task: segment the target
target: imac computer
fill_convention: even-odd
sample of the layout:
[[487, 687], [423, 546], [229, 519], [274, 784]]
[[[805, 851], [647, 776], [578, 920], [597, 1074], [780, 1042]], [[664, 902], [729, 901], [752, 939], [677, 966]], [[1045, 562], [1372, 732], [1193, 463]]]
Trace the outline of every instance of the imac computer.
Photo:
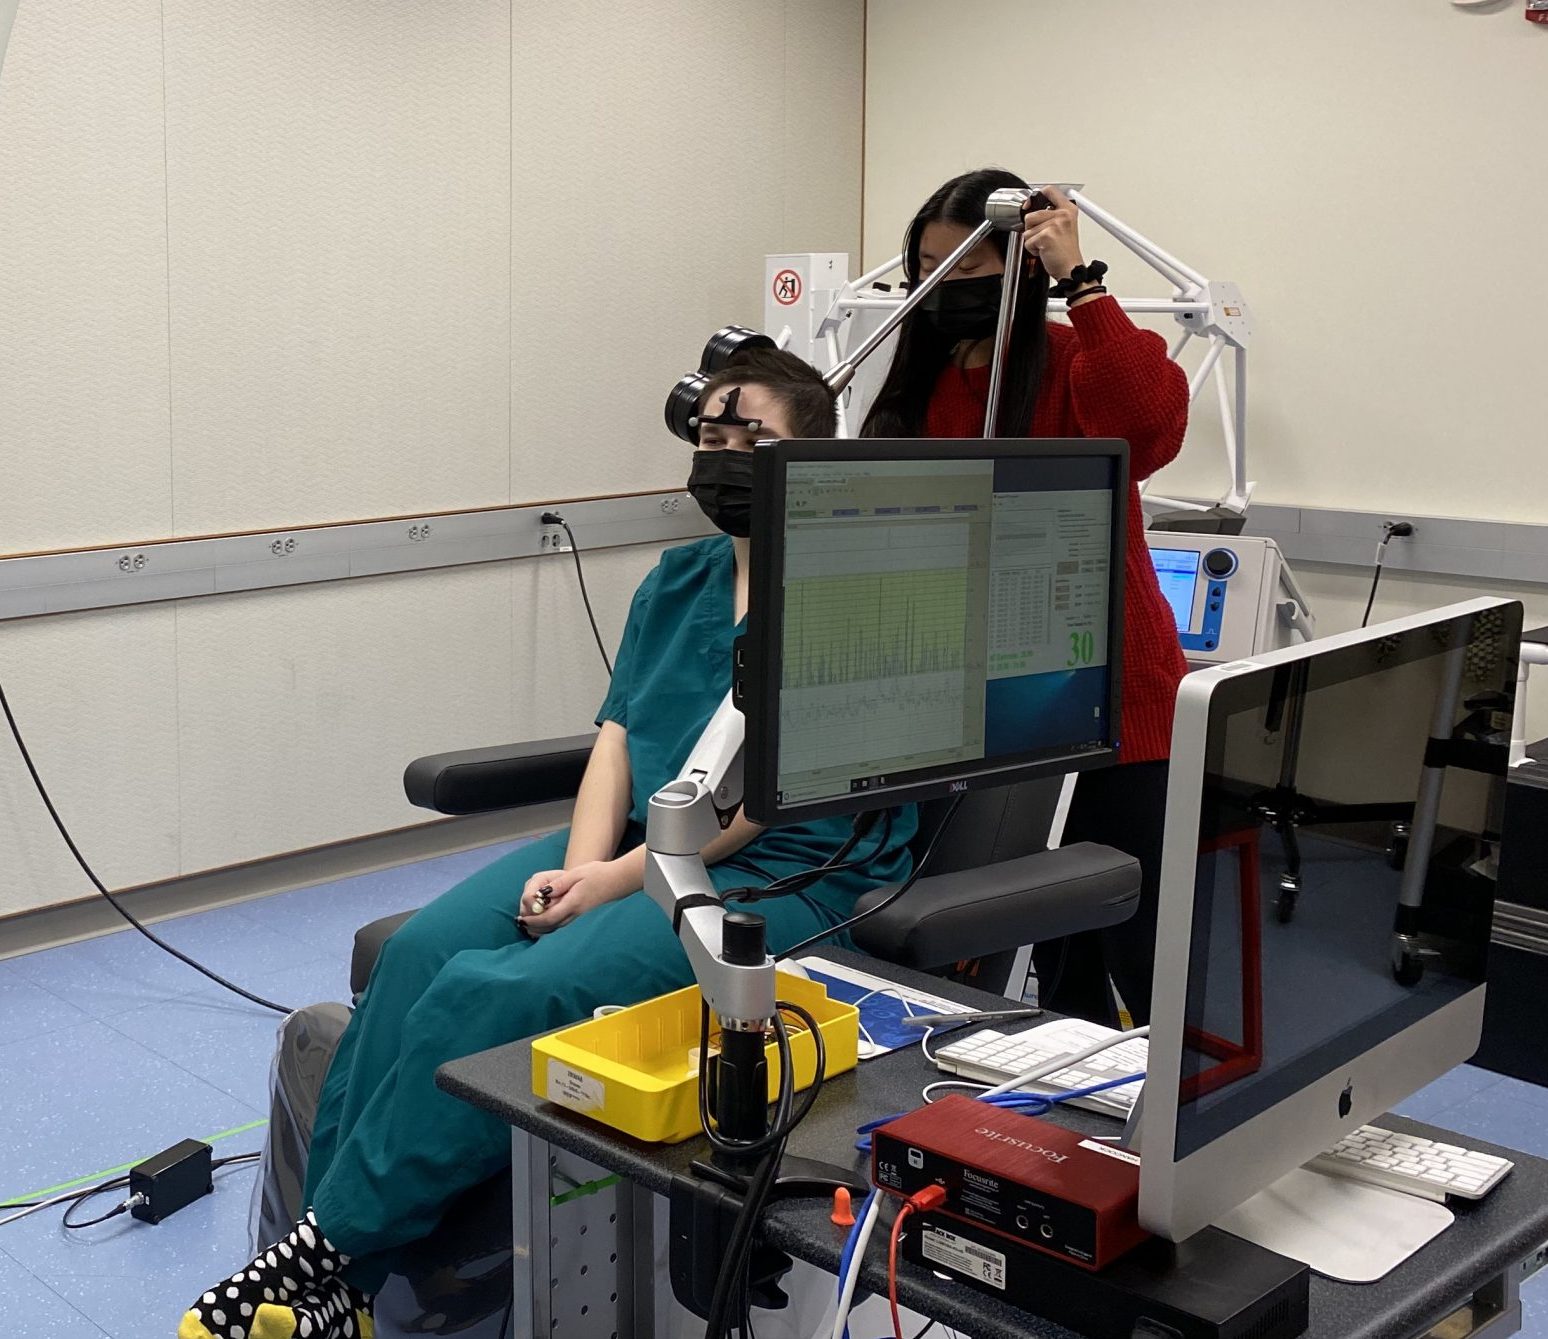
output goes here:
[[1162, 1237], [1180, 1241], [1216, 1220], [1473, 1054], [1479, 1042], [1522, 608], [1518, 602], [1481, 599], [1191, 674], [1181, 684], [1175, 717], [1148, 1063], [1140, 1126], [1142, 1224]]
[[745, 807], [750, 819], [771, 826], [880, 808], [1108, 764], [1117, 759], [1128, 447], [1119, 441], [1011, 440], [860, 441], [843, 439], [759, 444], [755, 451], [749, 625], [739, 650], [735, 697], [746, 718]]

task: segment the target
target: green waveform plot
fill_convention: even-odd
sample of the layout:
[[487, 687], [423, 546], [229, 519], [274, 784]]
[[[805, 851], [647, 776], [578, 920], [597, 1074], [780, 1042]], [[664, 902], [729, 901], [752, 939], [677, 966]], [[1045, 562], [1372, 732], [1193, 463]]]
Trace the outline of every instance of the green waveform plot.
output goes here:
[[783, 687], [797, 689], [963, 669], [968, 597], [968, 572], [963, 570], [910, 572], [803, 579], [788, 584], [785, 594]]

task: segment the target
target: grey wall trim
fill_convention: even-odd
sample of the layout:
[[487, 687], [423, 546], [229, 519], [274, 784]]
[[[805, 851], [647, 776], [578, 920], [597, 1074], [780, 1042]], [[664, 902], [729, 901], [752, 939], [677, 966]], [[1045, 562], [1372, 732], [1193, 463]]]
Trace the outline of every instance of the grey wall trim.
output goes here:
[[1249, 509], [1246, 532], [1273, 538], [1291, 561], [1370, 567], [1386, 521], [1409, 521], [1414, 527], [1413, 537], [1391, 541], [1384, 562], [1387, 570], [1548, 584], [1548, 525], [1424, 516], [1402, 511], [1351, 511], [1254, 503]]
[[0, 620], [471, 564], [539, 556], [565, 550], [564, 532], [539, 521], [544, 511], [562, 512], [582, 549], [681, 541], [714, 532], [686, 492], [673, 491], [630, 496], [528, 504], [487, 510], [112, 547], [0, 559]]
[[[540, 556], [562, 549], [563, 533], [540, 523], [541, 513], [556, 509], [569, 521], [583, 549], [684, 541], [714, 532], [686, 492], [668, 491], [632, 496], [529, 504], [462, 513], [436, 514], [219, 537], [155, 542], [0, 559], [0, 621], [25, 617]], [[1422, 516], [1396, 511], [1353, 511], [1254, 503], [1248, 513], [1247, 532], [1275, 539], [1289, 560], [1368, 568], [1386, 520], [1410, 520], [1416, 534], [1389, 544], [1385, 563], [1389, 570], [1548, 584], [1548, 525]]]

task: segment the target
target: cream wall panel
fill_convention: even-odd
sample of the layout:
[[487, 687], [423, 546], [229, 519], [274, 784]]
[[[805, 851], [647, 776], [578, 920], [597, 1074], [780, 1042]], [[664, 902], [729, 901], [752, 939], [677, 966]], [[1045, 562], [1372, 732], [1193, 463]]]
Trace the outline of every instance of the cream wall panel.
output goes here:
[[[110, 888], [169, 878], [179, 873], [177, 730], [174, 609], [166, 607], [65, 615], [0, 624], [0, 677], [43, 781], [86, 859]], [[91, 887], [63, 845], [6, 731], [0, 746], [0, 915], [33, 906], [92, 896]]]
[[166, 0], [167, 131], [176, 534], [183, 535], [492, 504], [508, 499], [509, 289], [509, 5], [502, 0], [426, 4], [415, 0]]
[[[1505, 582], [1478, 583], [1388, 570], [1382, 576], [1370, 621], [1375, 623], [1482, 596], [1522, 600], [1526, 630], [1548, 625], [1548, 586]], [[1370, 571], [1365, 570], [1297, 563], [1295, 572], [1316, 617], [1318, 635], [1327, 635], [1358, 628], [1370, 590]], [[1548, 670], [1534, 670], [1528, 693], [1528, 739], [1548, 739]]]
[[427, 817], [404, 799], [400, 782], [404, 765], [420, 754], [497, 742], [512, 737], [512, 567], [491, 565], [184, 602], [179, 608], [179, 750], [183, 781], [184, 869], [194, 871], [415, 823]]
[[[489, 744], [561, 737], [591, 729], [609, 683], [587, 622], [571, 558], [563, 557], [514, 564], [513, 670], [512, 689], [517, 733], [509, 740], [486, 739]], [[585, 553], [582, 559], [601, 635], [610, 660], [616, 655], [634, 590], [659, 559], [660, 546], [646, 545]]]
[[110, 542], [165, 532], [170, 522], [165, 217], [160, 56], [160, 7], [156, 0], [46, 0], [21, 5], [0, 84], [0, 258], [0, 441], [5, 458], [0, 495], [0, 552], [10, 553]]
[[557, 6], [517, 0], [513, 25], [513, 217], [512, 440], [513, 500], [668, 486], [684, 477], [687, 456], [660, 427], [666, 391], [697, 358], [707, 336], [727, 322], [761, 325], [763, 255], [786, 250], [857, 250], [862, 43], [861, 0], [797, 0], [729, 8], [718, 0], [651, 0], [627, 6], [599, 0]]
[[[1539, 522], [1548, 511], [1548, 425], [1540, 367], [1548, 252], [1541, 240], [1548, 199], [1540, 130], [1548, 116], [1543, 33], [1520, 20], [1519, 5], [1486, 13], [1409, 0], [1306, 0], [1292, 9], [1226, 0], [1149, 7], [1120, 0], [963, 0], [947, 9], [924, 0], [886, 0], [868, 9], [866, 256], [877, 261], [893, 253], [907, 218], [940, 179], [983, 163], [1004, 163], [1030, 176], [1084, 181], [1093, 198], [1205, 272], [1241, 284], [1256, 319], [1251, 358], [1251, 463], [1263, 500], [1331, 507], [1382, 506], [1449, 515]], [[1192, 437], [1185, 461], [1163, 476], [1170, 491], [1220, 491], [1212, 412]], [[1086, 228], [1086, 252], [1114, 263], [1115, 279], [1127, 290], [1160, 293], [1163, 287], [1101, 234]]]

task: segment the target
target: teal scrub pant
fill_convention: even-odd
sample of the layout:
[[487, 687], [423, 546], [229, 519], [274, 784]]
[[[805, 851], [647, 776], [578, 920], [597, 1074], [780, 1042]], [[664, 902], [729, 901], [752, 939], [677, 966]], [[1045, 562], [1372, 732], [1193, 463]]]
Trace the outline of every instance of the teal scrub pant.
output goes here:
[[[642, 891], [589, 912], [568, 926], [530, 942], [513, 923], [521, 892], [532, 873], [562, 866], [568, 832], [558, 832], [504, 856], [423, 908], [388, 940], [329, 1068], [312, 1136], [305, 1196], [328, 1240], [352, 1259], [345, 1277], [364, 1291], [377, 1292], [392, 1269], [398, 1248], [430, 1233], [454, 1197], [498, 1172], [509, 1160], [510, 1130], [503, 1121], [439, 1090], [434, 1073], [445, 1062], [587, 1018], [598, 1005], [634, 1003], [693, 984], [691, 968], [666, 916]], [[844, 918], [854, 891], [772, 899], [757, 906], [767, 920], [770, 948], [776, 952]], [[764, 882], [744, 868], [722, 864], [709, 871], [719, 889]]]

